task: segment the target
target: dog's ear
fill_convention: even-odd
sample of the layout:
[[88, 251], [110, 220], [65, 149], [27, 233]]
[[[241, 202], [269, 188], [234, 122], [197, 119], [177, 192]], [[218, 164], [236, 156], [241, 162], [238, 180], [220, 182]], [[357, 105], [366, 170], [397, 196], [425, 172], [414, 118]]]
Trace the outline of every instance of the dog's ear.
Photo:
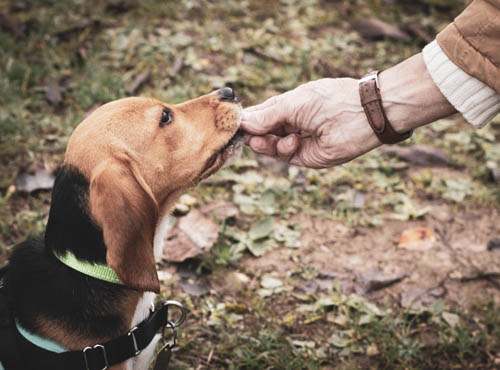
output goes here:
[[104, 241], [107, 249], [106, 256], [108, 265], [114, 270], [125, 285], [141, 290], [159, 292], [160, 286], [156, 270], [153, 245], [154, 232], [158, 216], [158, 206], [150, 188], [128, 158], [122, 158], [109, 160], [97, 166], [92, 173], [91, 178], [89, 202], [92, 216], [97, 223], [102, 229]]

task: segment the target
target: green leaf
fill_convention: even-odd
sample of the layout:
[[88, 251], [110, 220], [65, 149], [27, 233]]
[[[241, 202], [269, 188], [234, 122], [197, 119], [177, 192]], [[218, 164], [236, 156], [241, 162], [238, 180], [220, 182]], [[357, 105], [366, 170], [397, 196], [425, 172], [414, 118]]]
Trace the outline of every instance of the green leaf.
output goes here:
[[259, 240], [247, 240], [246, 242], [246, 246], [250, 252], [250, 253], [256, 257], [260, 257], [272, 249], [273, 249], [277, 246], [276, 242], [272, 239], [261, 239]]
[[274, 223], [274, 222], [273, 218], [266, 218], [256, 223], [249, 231], [248, 235], [250, 239], [254, 241], [257, 240], [265, 238], [270, 236], [273, 231]]

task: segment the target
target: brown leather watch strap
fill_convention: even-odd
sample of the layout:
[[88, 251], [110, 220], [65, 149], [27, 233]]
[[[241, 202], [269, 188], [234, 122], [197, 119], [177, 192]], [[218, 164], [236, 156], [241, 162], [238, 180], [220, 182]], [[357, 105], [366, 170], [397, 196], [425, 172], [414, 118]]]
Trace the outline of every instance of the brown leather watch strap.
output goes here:
[[375, 71], [362, 78], [359, 82], [359, 92], [362, 105], [370, 125], [380, 141], [384, 144], [394, 144], [405, 140], [411, 136], [413, 132], [412, 130], [402, 133], [395, 131], [386, 116], [382, 103], [381, 95], [378, 85], [378, 71]]

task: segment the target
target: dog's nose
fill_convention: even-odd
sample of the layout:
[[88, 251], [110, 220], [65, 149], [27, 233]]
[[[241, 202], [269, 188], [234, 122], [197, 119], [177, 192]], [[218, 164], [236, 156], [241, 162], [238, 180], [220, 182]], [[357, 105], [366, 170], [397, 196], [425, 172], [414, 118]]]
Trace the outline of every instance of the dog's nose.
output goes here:
[[233, 102], [237, 100], [237, 98], [234, 91], [231, 87], [226, 86], [218, 90], [219, 99], [223, 101], [226, 101]]

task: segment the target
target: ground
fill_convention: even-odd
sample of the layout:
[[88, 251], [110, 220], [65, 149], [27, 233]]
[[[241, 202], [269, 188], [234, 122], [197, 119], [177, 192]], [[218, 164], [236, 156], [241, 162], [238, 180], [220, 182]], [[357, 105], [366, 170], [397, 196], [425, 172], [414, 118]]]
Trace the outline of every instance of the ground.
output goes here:
[[[213, 229], [215, 244], [209, 251], [181, 263], [161, 262], [162, 295], [183, 302], [190, 310], [189, 319], [180, 332], [179, 348], [174, 355], [172, 369], [217, 369], [490, 369], [500, 366], [500, 241], [500, 188], [500, 117], [482, 130], [473, 130], [458, 115], [418, 130], [411, 140], [401, 145], [378, 149], [348, 164], [328, 170], [304, 170], [254, 155], [246, 150], [241, 159], [189, 193], [178, 208], [179, 222], [195, 216]], [[0, 0], [0, 261], [4, 261], [15, 244], [44, 230], [50, 197], [51, 175], [60, 163], [69, 134], [86, 113], [104, 102], [128, 95], [153, 96], [176, 103], [208, 92], [227, 83], [234, 86], [246, 107], [312, 79], [327, 77], [357, 77], [370, 70], [386, 68], [416, 53], [464, 8], [465, 1], [441, 0], [399, 1], [209, 1], [54, 1]]]

